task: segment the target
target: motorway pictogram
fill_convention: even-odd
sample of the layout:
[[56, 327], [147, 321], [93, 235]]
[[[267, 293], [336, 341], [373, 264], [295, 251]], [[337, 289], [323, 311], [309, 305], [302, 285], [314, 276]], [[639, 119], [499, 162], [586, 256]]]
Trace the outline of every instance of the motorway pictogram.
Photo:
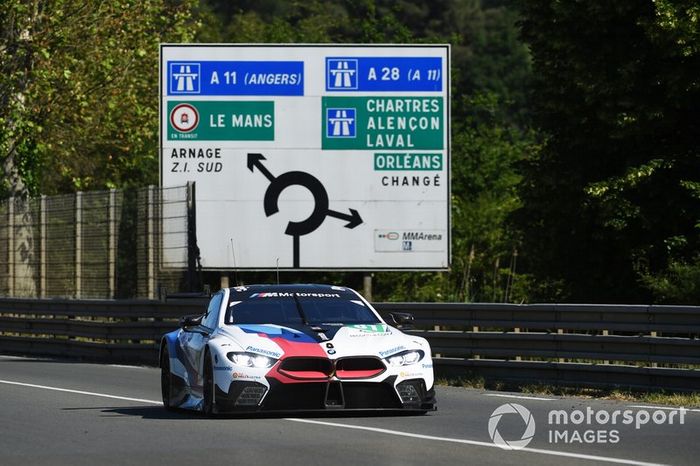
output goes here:
[[302, 221], [297, 222], [293, 221], [288, 222], [285, 234], [292, 236], [293, 240], [293, 268], [300, 268], [300, 237], [315, 231], [325, 221], [326, 217], [333, 217], [348, 222], [343, 226], [353, 229], [364, 222], [356, 209], [349, 209], [349, 213], [338, 212], [329, 208], [329, 198], [326, 190], [321, 181], [309, 173], [298, 171], [290, 171], [275, 177], [265, 166], [262, 161], [267, 159], [260, 153], [249, 153], [247, 159], [247, 166], [253, 173], [256, 169], [267, 178], [270, 183], [265, 193], [263, 203], [265, 214], [269, 217], [279, 212], [278, 202], [281, 194], [286, 188], [294, 185], [303, 186], [310, 191], [314, 199], [314, 208], [309, 217]]

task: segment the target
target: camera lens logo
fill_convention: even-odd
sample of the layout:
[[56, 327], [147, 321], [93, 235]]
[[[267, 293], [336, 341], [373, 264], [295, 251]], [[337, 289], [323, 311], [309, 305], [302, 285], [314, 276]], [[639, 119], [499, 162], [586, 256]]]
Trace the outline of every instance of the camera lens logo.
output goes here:
[[[526, 447], [531, 441], [534, 436], [536, 427], [534, 419], [529, 410], [523, 406], [515, 403], [509, 403], [500, 406], [493, 411], [489, 420], [488, 427], [489, 434], [494, 444], [506, 450], [518, 450]], [[518, 414], [522, 419], [526, 426], [524, 432], [519, 440], [506, 440], [502, 437], [497, 428], [502, 416], [507, 414]]]

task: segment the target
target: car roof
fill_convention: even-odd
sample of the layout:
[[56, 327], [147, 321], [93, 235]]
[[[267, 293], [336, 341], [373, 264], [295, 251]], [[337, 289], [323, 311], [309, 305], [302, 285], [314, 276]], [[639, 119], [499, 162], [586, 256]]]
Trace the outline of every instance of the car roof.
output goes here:
[[230, 289], [231, 294], [238, 293], [274, 292], [285, 293], [352, 293], [354, 296], [354, 292], [351, 288], [333, 285], [321, 284], [257, 284], [232, 287]]

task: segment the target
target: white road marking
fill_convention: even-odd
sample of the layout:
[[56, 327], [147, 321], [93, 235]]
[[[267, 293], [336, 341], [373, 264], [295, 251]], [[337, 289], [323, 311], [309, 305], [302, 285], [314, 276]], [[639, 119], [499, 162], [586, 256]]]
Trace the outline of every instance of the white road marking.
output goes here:
[[119, 396], [107, 394], [83, 391], [79, 390], [68, 389], [48, 386], [33, 384], [4, 380], [0, 380], [0, 383], [10, 385], [22, 386], [26, 387], [42, 389], [91, 396], [137, 402], [149, 404], [162, 405], [161, 401], [150, 400], [137, 398]]
[[[372, 427], [312, 420], [296, 418], [285, 418], [285, 420], [296, 422], [359, 430], [363, 430], [399, 436], [429, 440], [465, 444], [493, 448], [502, 448], [492, 443], [472, 440], [444, 437], [440, 437], [406, 432]], [[532, 448], [525, 448], [517, 451], [555, 456], [574, 458], [601, 462], [642, 466], [663, 466], [658, 463], [643, 462], [621, 458], [609, 457], [557, 451]]]
[[152, 369], [151, 367], [143, 366], [128, 365], [114, 364], [110, 364], [107, 366], [112, 367], [124, 368], [133, 369]]
[[[628, 405], [629, 408], [633, 408], [653, 410], [670, 410], [675, 411], [680, 409], [681, 407], [654, 406], [646, 405]], [[686, 411], [691, 412], [696, 412], [700, 413], [700, 409], [692, 409], [684, 408]]]
[[495, 394], [491, 393], [489, 394], [485, 394], [485, 396], [520, 399], [526, 400], [547, 401], [553, 401], [556, 399], [550, 398], [539, 397], [519, 395], [501, 394]]
[[36, 360], [49, 360], [48, 358], [36, 357], [15, 356], [5, 355], [0, 355], [0, 359], [19, 360], [35, 359]]

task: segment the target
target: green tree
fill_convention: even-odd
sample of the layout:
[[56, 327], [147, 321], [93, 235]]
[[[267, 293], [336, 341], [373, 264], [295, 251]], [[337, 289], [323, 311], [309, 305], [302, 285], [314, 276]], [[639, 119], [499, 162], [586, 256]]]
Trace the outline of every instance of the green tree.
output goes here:
[[659, 273], [669, 280], [668, 264], [692, 261], [700, 249], [699, 221], [700, 129], [695, 113], [700, 106], [700, 53], [698, 35], [700, 8], [695, 1], [584, 2], [522, 1], [522, 35], [531, 47], [535, 73], [533, 101], [536, 123], [548, 136], [542, 155], [528, 161], [524, 169], [523, 202], [517, 221], [524, 232], [524, 260], [543, 283], [562, 283], [569, 301], [647, 302], [653, 297], [641, 276], [652, 277]]
[[474, 115], [453, 123], [452, 158], [452, 269], [449, 273], [423, 273], [377, 274], [380, 299], [400, 300], [437, 301], [523, 302], [528, 299], [527, 291], [531, 281], [528, 276], [518, 273], [517, 265], [518, 249], [518, 233], [509, 226], [508, 218], [520, 205], [517, 188], [522, 179], [516, 168], [520, 161], [538, 151], [535, 135], [530, 131], [523, 131], [513, 126], [504, 125], [502, 104], [494, 93], [471, 97], [464, 104]]
[[5, 0], [1, 13], [0, 64], [0, 156], [4, 167], [3, 195], [16, 195], [61, 192], [157, 182], [158, 148], [158, 43], [168, 41], [186, 41], [193, 38], [197, 25], [192, 22], [190, 12], [194, 0], [174, 3], [158, 0], [79, 1], [75, 0]]

